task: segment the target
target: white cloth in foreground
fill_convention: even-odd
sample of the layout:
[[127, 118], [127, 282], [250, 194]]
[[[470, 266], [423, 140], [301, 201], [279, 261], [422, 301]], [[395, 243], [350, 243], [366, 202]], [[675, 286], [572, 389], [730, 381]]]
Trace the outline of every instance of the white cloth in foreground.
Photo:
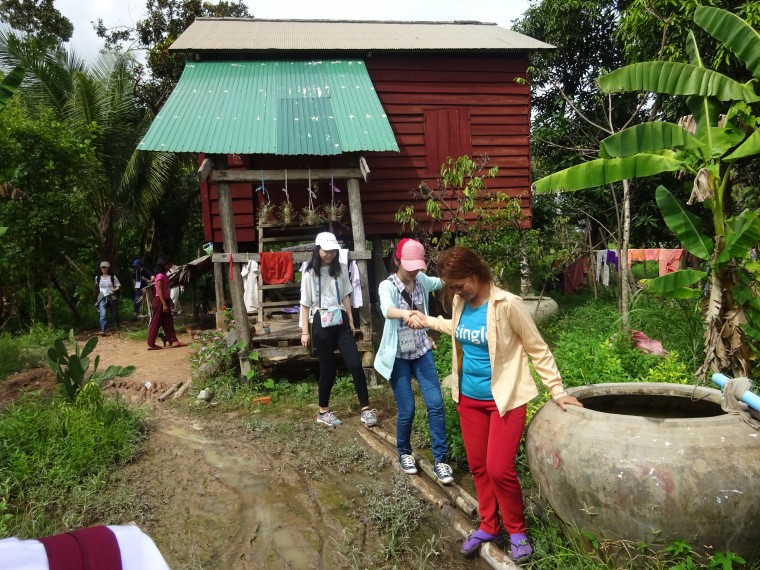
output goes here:
[[[169, 567], [152, 539], [135, 526], [112, 526], [107, 526], [115, 534], [119, 547], [123, 570], [169, 570]], [[49, 570], [48, 561], [44, 545], [36, 539], [20, 540], [14, 537], [0, 540], [0, 563], [3, 568], [18, 570]]]

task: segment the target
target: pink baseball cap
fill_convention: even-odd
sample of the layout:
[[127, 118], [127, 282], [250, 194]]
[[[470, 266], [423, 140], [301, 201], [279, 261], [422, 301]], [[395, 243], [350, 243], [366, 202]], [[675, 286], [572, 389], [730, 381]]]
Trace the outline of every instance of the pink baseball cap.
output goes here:
[[403, 238], [398, 244], [396, 251], [396, 257], [399, 259], [402, 266], [406, 271], [411, 271], [424, 270], [427, 266], [425, 260], [425, 253], [423, 245], [418, 241], [408, 238]]

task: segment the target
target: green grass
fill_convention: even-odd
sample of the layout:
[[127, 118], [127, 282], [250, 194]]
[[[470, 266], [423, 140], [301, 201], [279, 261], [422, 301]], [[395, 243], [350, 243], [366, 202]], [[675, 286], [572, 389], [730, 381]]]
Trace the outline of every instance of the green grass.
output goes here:
[[28, 368], [38, 367], [42, 365], [46, 366], [47, 347], [52, 345], [55, 340], [65, 338], [66, 334], [63, 330], [51, 329], [39, 324], [34, 326], [24, 334], [14, 335], [7, 333], [0, 334], [0, 381], [12, 373]]
[[86, 505], [90, 504], [107, 483], [110, 472], [114, 465], [126, 462], [135, 456], [141, 444], [143, 428], [141, 418], [117, 400], [106, 401], [102, 407], [68, 405], [57, 399], [44, 399], [40, 396], [30, 395], [6, 408], [0, 417], [0, 496], [4, 497], [11, 517], [7, 524], [8, 533], [17, 536], [41, 536], [59, 531], [62, 527], [88, 525]]

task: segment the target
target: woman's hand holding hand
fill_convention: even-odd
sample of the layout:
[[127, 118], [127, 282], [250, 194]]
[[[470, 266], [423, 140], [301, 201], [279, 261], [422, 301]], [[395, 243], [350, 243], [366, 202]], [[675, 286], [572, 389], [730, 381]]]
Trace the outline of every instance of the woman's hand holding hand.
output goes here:
[[421, 329], [425, 328], [426, 317], [425, 314], [418, 310], [410, 311], [410, 315], [405, 319], [405, 323], [412, 329]]
[[554, 400], [560, 408], [564, 411], [568, 408], [566, 407], [570, 405], [581, 407], [584, 405], [574, 397], [566, 394], [561, 396]]

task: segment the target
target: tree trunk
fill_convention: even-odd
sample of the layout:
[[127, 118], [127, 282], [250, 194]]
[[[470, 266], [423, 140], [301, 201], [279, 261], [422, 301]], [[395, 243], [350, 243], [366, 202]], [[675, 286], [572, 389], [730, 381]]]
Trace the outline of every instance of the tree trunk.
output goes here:
[[623, 180], [623, 206], [622, 243], [619, 264], [620, 269], [619, 274], [620, 296], [620, 313], [621, 317], [620, 326], [621, 332], [627, 332], [629, 329], [629, 313], [630, 293], [628, 275], [628, 250], [630, 235], [630, 180]]
[[49, 269], [46, 273], [46, 293], [45, 310], [47, 322], [48, 327], [53, 327], [52, 300], [52, 291], [53, 287], [52, 282], [52, 273]]
[[78, 325], [81, 323], [81, 316], [78, 311], [76, 304], [69, 296], [54, 277], [52, 277], [52, 283], [56, 290], [58, 291], [62, 298], [69, 308], [74, 318], [75, 323]]

